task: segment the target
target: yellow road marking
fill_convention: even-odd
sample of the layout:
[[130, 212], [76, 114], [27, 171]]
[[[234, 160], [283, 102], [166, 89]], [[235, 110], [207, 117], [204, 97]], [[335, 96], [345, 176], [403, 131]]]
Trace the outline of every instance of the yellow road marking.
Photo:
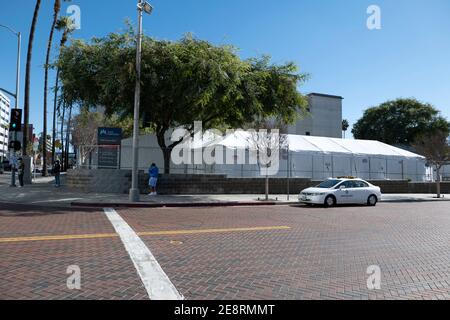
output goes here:
[[107, 238], [118, 237], [118, 235], [116, 234], [82, 234], [78, 235], [67, 235], [45, 236], [22, 237], [6, 238], [0, 238], [0, 243], [22, 242], [41, 241], [63, 240], [82, 239], [86, 239]]
[[273, 227], [265, 227], [243, 228], [237, 228], [215, 229], [189, 230], [162, 231], [150, 232], [144, 232], [136, 233], [140, 236], [148, 236], [171, 235], [190, 235], [194, 234], [217, 233], [241, 232], [261, 231], [284, 230], [290, 229], [290, 227], [284, 226], [277, 226]]
[[[264, 231], [287, 230], [292, 228], [285, 226], [274, 226], [272, 227], [265, 227], [243, 228], [208, 229], [192, 230], [180, 230], [164, 231], [142, 232], [136, 233], [140, 236], [161, 236], [184, 235], [189, 235], [213, 233], [222, 233], [241, 232]], [[0, 238], [0, 243], [32, 242], [41, 241], [71, 240], [78, 239], [88, 239], [111, 238], [119, 237], [117, 233], [106, 233], [104, 234], [91, 234], [69, 235], [42, 236], [24, 237]]]

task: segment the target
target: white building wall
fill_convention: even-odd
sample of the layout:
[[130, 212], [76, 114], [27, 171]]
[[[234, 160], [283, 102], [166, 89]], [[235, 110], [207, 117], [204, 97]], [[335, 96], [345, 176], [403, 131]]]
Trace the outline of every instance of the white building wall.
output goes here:
[[342, 122], [343, 118], [342, 103], [343, 97], [316, 93], [312, 93], [308, 95], [308, 102], [309, 114], [302, 119], [301, 119], [294, 125], [288, 126], [288, 134], [328, 137], [337, 138], [342, 138]]
[[1, 92], [0, 93], [0, 158], [3, 158], [7, 156], [8, 152], [8, 143], [9, 137], [8, 139], [9, 131], [3, 126], [5, 126], [9, 125], [10, 115], [10, 101], [8, 97]]

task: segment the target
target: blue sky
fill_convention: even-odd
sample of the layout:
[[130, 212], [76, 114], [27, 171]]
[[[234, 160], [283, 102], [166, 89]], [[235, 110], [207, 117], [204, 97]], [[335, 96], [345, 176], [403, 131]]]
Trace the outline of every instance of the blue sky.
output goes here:
[[[446, 117], [450, 119], [450, 18], [450, 1], [445, 0], [272, 0], [151, 0], [155, 8], [153, 15], [145, 18], [144, 25], [145, 33], [160, 39], [178, 39], [187, 32], [217, 44], [232, 44], [239, 48], [243, 58], [265, 54], [270, 54], [275, 62], [295, 61], [303, 72], [310, 73], [311, 79], [300, 89], [303, 93], [318, 92], [344, 96], [344, 115], [352, 124], [359, 119], [366, 108], [397, 97], [413, 97], [434, 104]], [[104, 0], [74, 0], [70, 3], [81, 7], [81, 28], [73, 36], [86, 39], [122, 29], [126, 18], [136, 21], [135, 0], [108, 1]], [[43, 66], [45, 59], [45, 49], [51, 22], [53, 0], [43, 0], [34, 46], [31, 86], [31, 121], [40, 133], [42, 126], [43, 84]], [[24, 0], [19, 7], [15, 1], [0, 0], [0, 24], [6, 24], [23, 33], [23, 61], [25, 61], [29, 29], [34, 7], [34, 0]], [[0, 28], [0, 87], [14, 91], [16, 45], [14, 36]], [[381, 8], [382, 30], [368, 30], [366, 26], [368, 5], [376, 4]], [[24, 86], [24, 68], [23, 64], [21, 86]], [[69, 4], [63, 4], [63, 14]], [[23, 106], [23, 94], [19, 105]], [[50, 104], [53, 98], [49, 95]]]

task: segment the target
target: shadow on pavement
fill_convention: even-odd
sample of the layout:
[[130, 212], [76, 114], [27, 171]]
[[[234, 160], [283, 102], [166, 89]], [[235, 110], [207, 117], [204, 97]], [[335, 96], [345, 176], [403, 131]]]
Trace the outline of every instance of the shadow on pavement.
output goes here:
[[6, 203], [0, 202], [0, 217], [5, 216], [25, 217], [30, 216], [40, 216], [53, 215], [66, 214], [76, 212], [84, 212], [82, 213], [91, 212], [99, 212], [99, 209], [91, 208], [83, 208], [61, 207], [52, 207], [36, 205], [24, 204], [10, 203]]

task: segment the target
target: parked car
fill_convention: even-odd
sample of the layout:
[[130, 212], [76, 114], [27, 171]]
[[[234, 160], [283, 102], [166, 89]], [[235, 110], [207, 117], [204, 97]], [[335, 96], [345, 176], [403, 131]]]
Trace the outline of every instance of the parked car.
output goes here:
[[299, 200], [301, 203], [323, 205], [326, 207], [331, 207], [340, 204], [366, 204], [370, 206], [375, 206], [382, 197], [381, 189], [364, 180], [355, 178], [338, 178], [336, 179], [329, 179], [323, 182], [316, 187], [303, 190], [299, 196]]

